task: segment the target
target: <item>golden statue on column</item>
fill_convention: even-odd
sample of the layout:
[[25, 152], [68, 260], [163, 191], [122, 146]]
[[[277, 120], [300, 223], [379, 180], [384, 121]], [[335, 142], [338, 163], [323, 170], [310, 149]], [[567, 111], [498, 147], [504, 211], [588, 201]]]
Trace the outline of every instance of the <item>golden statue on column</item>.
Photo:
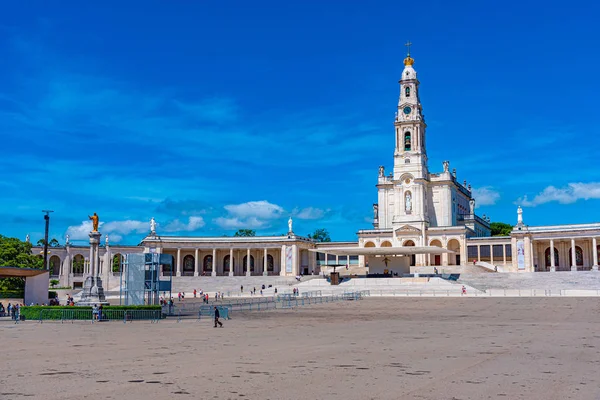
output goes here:
[[91, 216], [88, 215], [89, 219], [92, 220], [93, 228], [92, 232], [98, 232], [99, 221], [99, 217], [95, 211], [94, 214]]

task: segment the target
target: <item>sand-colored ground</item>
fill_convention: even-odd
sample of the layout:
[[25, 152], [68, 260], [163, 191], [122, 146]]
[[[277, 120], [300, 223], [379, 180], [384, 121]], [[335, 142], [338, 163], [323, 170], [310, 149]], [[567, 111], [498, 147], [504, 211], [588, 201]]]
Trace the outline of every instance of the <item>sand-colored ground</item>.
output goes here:
[[155, 324], [147, 322], [90, 324], [82, 322], [71, 324], [29, 322], [13, 326], [9, 321], [0, 321], [0, 400], [21, 399], [25, 396], [47, 400], [100, 399], [414, 399], [600, 399], [600, 306], [596, 298], [406, 298], [402, 299], [372, 299], [250, 314], [237, 314], [220, 329], [214, 329], [209, 321], [184, 320], [180, 323], [170, 320]]

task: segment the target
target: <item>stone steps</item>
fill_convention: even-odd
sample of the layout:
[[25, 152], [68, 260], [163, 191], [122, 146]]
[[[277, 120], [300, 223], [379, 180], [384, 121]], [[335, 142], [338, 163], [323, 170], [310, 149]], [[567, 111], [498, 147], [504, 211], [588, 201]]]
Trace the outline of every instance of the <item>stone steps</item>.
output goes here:
[[587, 272], [583, 271], [563, 271], [565, 272], [508, 273], [476, 274], [461, 274], [457, 282], [460, 284], [466, 284], [483, 290], [494, 289], [532, 289], [555, 290], [588, 289], [600, 289], [600, 273], [596, 271], [591, 271]]

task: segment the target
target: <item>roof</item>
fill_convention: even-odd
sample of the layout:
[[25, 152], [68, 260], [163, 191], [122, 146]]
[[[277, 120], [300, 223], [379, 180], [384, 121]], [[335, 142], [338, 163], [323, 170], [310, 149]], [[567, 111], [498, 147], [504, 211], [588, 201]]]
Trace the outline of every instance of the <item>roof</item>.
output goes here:
[[309, 251], [318, 252], [323, 252], [336, 255], [401, 255], [424, 254], [442, 254], [446, 253], [451, 254], [455, 252], [435, 246], [403, 246], [401, 247], [337, 247], [313, 249], [309, 249]]
[[40, 275], [48, 272], [47, 270], [43, 269], [24, 268], [16, 267], [11, 267], [5, 266], [0, 268], [0, 278], [13, 277], [28, 277]]

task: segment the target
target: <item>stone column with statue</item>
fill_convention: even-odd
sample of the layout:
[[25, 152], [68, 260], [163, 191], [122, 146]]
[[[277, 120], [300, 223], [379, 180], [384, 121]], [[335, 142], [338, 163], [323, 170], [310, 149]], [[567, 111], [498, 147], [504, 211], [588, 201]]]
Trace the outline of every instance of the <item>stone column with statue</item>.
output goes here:
[[88, 216], [91, 221], [92, 219], [92, 231], [89, 233], [90, 243], [89, 275], [86, 277], [80, 299], [77, 303], [77, 305], [84, 306], [104, 304], [108, 304], [105, 299], [104, 290], [102, 284], [102, 280], [99, 275], [99, 268], [100, 262], [99, 247], [101, 239], [101, 234], [98, 230], [99, 224], [99, 217], [95, 212], [92, 216]]

